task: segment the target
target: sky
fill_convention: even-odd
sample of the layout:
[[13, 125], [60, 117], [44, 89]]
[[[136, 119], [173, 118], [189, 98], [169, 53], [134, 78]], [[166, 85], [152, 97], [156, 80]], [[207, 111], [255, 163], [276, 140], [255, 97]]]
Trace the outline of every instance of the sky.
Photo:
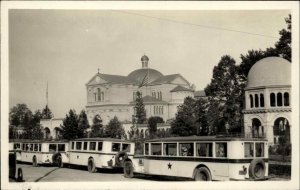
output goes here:
[[212, 78], [213, 67], [217, 65], [222, 55], [231, 55], [239, 65], [241, 54], [246, 54], [249, 49], [265, 49], [274, 45], [279, 38], [279, 31], [286, 27], [285, 19], [290, 12], [286, 10], [252, 11], [210, 11], [206, 10], [190, 11], [151, 11], [85, 10], [39, 10], [10, 10], [9, 15], [9, 104], [10, 108], [19, 103], [25, 103], [33, 111], [44, 108], [46, 104], [46, 90], [48, 82], [48, 104], [56, 118], [62, 118], [71, 109], [75, 109], [78, 114], [86, 106], [86, 89], [85, 85], [100, 69], [100, 73], [122, 75], [126, 76], [133, 70], [141, 68], [140, 57], [145, 54], [150, 58], [149, 67], [157, 70], [165, 75], [179, 73], [191, 83], [196, 85], [196, 90], [203, 90]]

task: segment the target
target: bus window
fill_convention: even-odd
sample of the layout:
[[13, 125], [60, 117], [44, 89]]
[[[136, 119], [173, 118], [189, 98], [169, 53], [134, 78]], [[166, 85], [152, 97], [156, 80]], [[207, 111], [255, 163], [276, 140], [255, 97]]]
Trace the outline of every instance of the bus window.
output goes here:
[[26, 149], [26, 144], [22, 144], [22, 150], [25, 151]]
[[58, 144], [58, 151], [63, 152], [65, 151], [65, 144]]
[[161, 155], [162, 154], [161, 149], [162, 146], [161, 143], [152, 143], [151, 146], [151, 155]]
[[38, 151], [38, 144], [34, 144], [34, 151]]
[[120, 151], [120, 148], [121, 144], [119, 143], [112, 143], [112, 151]]
[[149, 143], [145, 143], [145, 155], [149, 155]]
[[96, 150], [96, 142], [90, 142], [89, 146], [89, 150]]
[[227, 143], [216, 143], [216, 157], [227, 157]]
[[83, 150], [87, 150], [87, 146], [88, 142], [84, 142], [83, 146]]
[[82, 142], [76, 142], [76, 150], [81, 150], [82, 146]]
[[41, 152], [41, 144], [39, 144], [39, 152]]
[[170, 156], [176, 156], [177, 154], [177, 143], [164, 143], [164, 147], [163, 151], [164, 149], [163, 155]]
[[196, 144], [197, 150], [197, 156], [204, 157], [212, 157], [212, 143], [198, 143]]
[[20, 149], [20, 143], [14, 143], [14, 149]]
[[193, 156], [194, 154], [194, 148], [193, 148], [194, 146], [193, 145], [195, 144], [191, 143], [180, 143], [179, 146], [180, 149], [178, 150], [180, 151], [179, 154], [181, 156]]
[[29, 147], [29, 151], [33, 151], [33, 144], [30, 144]]
[[247, 157], [253, 157], [254, 155], [253, 151], [254, 153], [254, 144], [253, 143], [245, 142], [244, 145], [244, 156]]
[[264, 157], [264, 143], [255, 143], [255, 145], [256, 157]]
[[122, 144], [122, 151], [130, 152], [130, 144]]
[[98, 142], [98, 151], [102, 151], [103, 143], [104, 142]]
[[74, 150], [74, 142], [72, 142], [72, 150]]
[[56, 152], [57, 146], [57, 144], [49, 144], [49, 152]]

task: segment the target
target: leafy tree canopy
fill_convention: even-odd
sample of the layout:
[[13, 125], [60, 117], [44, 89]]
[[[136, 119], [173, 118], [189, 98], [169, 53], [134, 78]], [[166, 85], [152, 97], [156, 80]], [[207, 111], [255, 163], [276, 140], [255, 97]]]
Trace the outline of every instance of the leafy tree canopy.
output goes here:
[[157, 123], [164, 123], [164, 122], [163, 118], [156, 116], [152, 117], [151, 116], [148, 120], [148, 125], [147, 125], [149, 132], [149, 134], [150, 138], [154, 138], [156, 136], [157, 128]]
[[116, 138], [121, 139], [125, 134], [125, 132], [122, 126], [122, 125], [116, 116], [112, 119], [111, 119], [105, 129], [105, 133], [107, 137], [114, 138]]
[[49, 119], [53, 118], [53, 114], [49, 107], [48, 106], [47, 104], [44, 109], [42, 111], [42, 119]]
[[137, 120], [136, 123], [141, 124], [145, 123], [146, 121], [146, 112], [141, 93], [138, 90], [137, 94], [136, 103], [134, 108], [136, 112], [136, 115], [135, 116]]

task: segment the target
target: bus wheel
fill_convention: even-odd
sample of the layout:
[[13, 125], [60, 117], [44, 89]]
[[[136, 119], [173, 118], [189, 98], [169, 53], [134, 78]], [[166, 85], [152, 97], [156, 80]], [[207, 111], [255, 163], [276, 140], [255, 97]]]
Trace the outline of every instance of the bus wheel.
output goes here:
[[88, 170], [90, 173], [94, 173], [96, 171], [95, 162], [94, 164], [94, 159], [92, 158], [91, 157], [88, 161]]
[[196, 180], [194, 181], [211, 181], [212, 179], [210, 172], [208, 169], [209, 168], [203, 167], [201, 167], [197, 169], [195, 173], [194, 179]]
[[18, 168], [17, 179], [18, 182], [23, 182], [23, 173], [21, 168]]
[[63, 166], [62, 158], [63, 157], [59, 156], [57, 158], [57, 163], [59, 168], [62, 168]]
[[38, 166], [36, 156], [33, 156], [33, 160], [32, 163], [33, 167], [37, 167]]
[[263, 179], [265, 175], [266, 167], [264, 161], [261, 159], [255, 159], [251, 161], [249, 168], [249, 176], [254, 179]]
[[131, 161], [125, 161], [124, 163], [124, 167], [123, 169], [124, 173], [124, 177], [128, 178], [132, 178], [134, 176], [133, 171], [133, 166]]

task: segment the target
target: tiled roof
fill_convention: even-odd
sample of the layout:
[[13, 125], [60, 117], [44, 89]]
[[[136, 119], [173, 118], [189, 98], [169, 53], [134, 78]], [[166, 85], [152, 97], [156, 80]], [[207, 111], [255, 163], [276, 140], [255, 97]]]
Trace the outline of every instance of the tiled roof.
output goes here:
[[130, 77], [118, 75], [101, 74], [100, 74], [100, 77], [106, 81], [110, 83], [125, 84], [139, 84], [138, 82], [134, 80], [129, 78]]
[[205, 97], [206, 95], [204, 90], [199, 90], [201, 91], [195, 91], [194, 96], [195, 97]]
[[173, 92], [184, 91], [188, 91], [193, 92], [194, 90], [184, 87], [180, 85], [177, 86], [169, 92]]
[[173, 75], [168, 75], [162, 76], [149, 84], [149, 85], [162, 84], [169, 83], [176, 78], [182, 75], [178, 74], [171, 74]]

